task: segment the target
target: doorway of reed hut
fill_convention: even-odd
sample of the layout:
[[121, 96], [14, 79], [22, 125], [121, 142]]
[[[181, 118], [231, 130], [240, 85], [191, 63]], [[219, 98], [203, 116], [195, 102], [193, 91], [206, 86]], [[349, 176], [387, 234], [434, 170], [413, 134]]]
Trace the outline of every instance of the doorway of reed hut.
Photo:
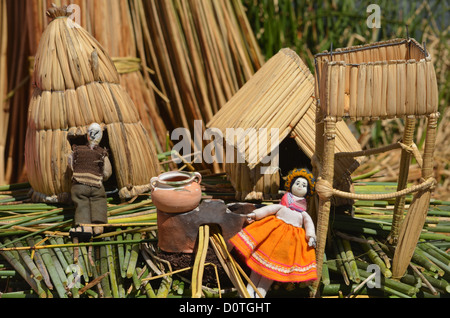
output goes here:
[[296, 168], [298, 169], [305, 168], [312, 171], [312, 166], [310, 158], [301, 150], [294, 138], [287, 137], [280, 143], [279, 148], [279, 157], [280, 179], [280, 190], [284, 190], [285, 181], [284, 179], [288, 174], [292, 170]]
[[[115, 171], [115, 163], [114, 156], [111, 150], [108, 133], [106, 126], [103, 131], [103, 135], [99, 146], [107, 150], [109, 158], [112, 168], [112, 173], [108, 180], [103, 183], [106, 193], [114, 193], [118, 192], [118, 184]], [[87, 138], [87, 134], [80, 135], [76, 134], [70, 135], [70, 133], [67, 137], [71, 147], [71, 149], [73, 145], [86, 145], [88, 142]]]

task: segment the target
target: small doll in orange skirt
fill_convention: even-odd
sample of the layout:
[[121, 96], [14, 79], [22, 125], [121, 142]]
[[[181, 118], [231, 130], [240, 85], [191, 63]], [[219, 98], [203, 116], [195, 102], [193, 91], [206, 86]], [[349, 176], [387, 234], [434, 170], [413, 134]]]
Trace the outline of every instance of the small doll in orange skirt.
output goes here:
[[[252, 271], [249, 277], [263, 298], [274, 281], [285, 282], [305, 282], [317, 279], [315, 250], [316, 240], [314, 223], [307, 212], [307, 201], [314, 191], [315, 181], [313, 175], [306, 169], [295, 169], [289, 173], [286, 179], [285, 187], [288, 192], [282, 198], [280, 204], [269, 205], [255, 210], [247, 216], [254, 221], [229, 240], [243, 256], [247, 264]], [[260, 297], [249, 283], [247, 288], [252, 298]]]

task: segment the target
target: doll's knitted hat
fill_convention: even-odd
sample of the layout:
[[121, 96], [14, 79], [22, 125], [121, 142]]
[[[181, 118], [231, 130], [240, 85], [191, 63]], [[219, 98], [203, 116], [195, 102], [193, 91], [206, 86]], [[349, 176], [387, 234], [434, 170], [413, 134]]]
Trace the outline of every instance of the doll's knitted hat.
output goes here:
[[294, 169], [290, 171], [285, 179], [285, 187], [286, 191], [290, 191], [291, 189], [292, 182], [299, 177], [301, 177], [305, 178], [308, 182], [309, 186], [308, 188], [308, 192], [306, 196], [308, 197], [313, 195], [315, 191], [315, 179], [312, 173], [307, 169], [303, 168], [304, 169]]

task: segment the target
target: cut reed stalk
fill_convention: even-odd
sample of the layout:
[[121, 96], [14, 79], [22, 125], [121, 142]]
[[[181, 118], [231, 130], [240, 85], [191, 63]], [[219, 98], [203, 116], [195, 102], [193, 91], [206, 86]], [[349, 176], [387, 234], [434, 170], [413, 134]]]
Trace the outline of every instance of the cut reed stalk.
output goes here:
[[326, 254], [324, 254], [324, 258], [322, 272], [322, 283], [325, 287], [326, 286], [330, 284], [330, 277], [327, 262], [327, 258]]
[[416, 248], [412, 257], [411, 260], [422, 266], [426, 269], [432, 272], [436, 273], [440, 276], [444, 276], [444, 271], [437, 266], [437, 265], [432, 262], [424, 255], [423, 251], [416, 247]]
[[228, 251], [227, 246], [220, 232], [217, 228], [213, 227], [211, 233], [212, 231], [212, 236], [210, 237], [210, 241], [215, 252], [230, 280], [233, 284], [241, 297], [249, 298], [250, 296], [241, 276], [253, 287], [260, 297], [262, 297], [260, 293], [246, 274], [239, 265], [233, 258]]
[[[128, 264], [126, 272], [126, 277], [130, 279], [135, 271], [135, 268], [137, 263], [139, 252], [139, 248], [140, 250], [139, 244], [133, 244], [131, 248], [130, 254], [130, 258]], [[137, 241], [140, 239], [141, 235], [140, 233], [135, 233], [133, 236], [133, 240]]]
[[[380, 267], [380, 270], [383, 275], [387, 278], [388, 278], [392, 277], [392, 273], [386, 265], [386, 264], [375, 250], [370, 244], [361, 242], [360, 245], [371, 260], [372, 261]], [[363, 236], [359, 236], [363, 239], [367, 239]]]
[[60, 280], [64, 288], [67, 286], [68, 282], [67, 278], [65, 274], [65, 268], [61, 264], [53, 249], [49, 249], [48, 252], [49, 252], [53, 263], [58, 274]]
[[[99, 260], [100, 266], [100, 273], [104, 273], [109, 272], [109, 268], [108, 257], [106, 247], [106, 245], [102, 245], [99, 249], [100, 249], [100, 255]], [[109, 276], [107, 276], [102, 280], [101, 281], [101, 287], [103, 291], [105, 299], [106, 298], [110, 298], [112, 297], [111, 286]]]
[[[31, 272], [33, 276], [31, 276], [35, 278], [39, 281], [43, 279], [43, 277], [31, 258], [27, 252], [23, 250], [20, 250], [18, 251], [23, 261]], [[17, 242], [13, 244], [15, 245], [13, 246], [19, 247], [23, 247], [23, 245], [21, 242]]]
[[[54, 253], [56, 254], [61, 265], [63, 269], [65, 269], [69, 268], [69, 264], [66, 259], [63, 253], [62, 248], [56, 247], [57, 248], [53, 248]], [[49, 239], [50, 245], [57, 245], [56, 239], [51, 237]]]
[[359, 271], [358, 273], [357, 266], [355, 260], [354, 254], [352, 250], [350, 242], [346, 239], [340, 239], [342, 242], [343, 248], [346, 254], [347, 261], [349, 262], [349, 265], [352, 273], [353, 279], [356, 283], [360, 283]]
[[113, 298], [119, 298], [119, 293], [118, 282], [116, 274], [116, 268], [114, 260], [113, 251], [111, 245], [105, 245], [108, 267], [110, 275], [109, 275], [112, 293]]
[[192, 298], [200, 298], [202, 294], [201, 290], [203, 277], [204, 265], [205, 260], [208, 247], [209, 237], [209, 225], [203, 225], [199, 227], [198, 242], [198, 246], [192, 272], [192, 286], [191, 284], [192, 292]]
[[[400, 282], [390, 278], [385, 277], [383, 283], [384, 286], [382, 288], [388, 287], [389, 288], [410, 296], [414, 296], [416, 292], [416, 288], [407, 284]], [[360, 276], [363, 278], [367, 278], [370, 274], [370, 272], [367, 272], [367, 267], [369, 264], [362, 262], [361, 262], [357, 260]]]
[[450, 266], [450, 260], [447, 254], [440, 253], [438, 249], [433, 248], [431, 244], [423, 243], [421, 242], [418, 246], [421, 250], [425, 252], [446, 267]]
[[36, 281], [32, 278], [31, 278], [29, 273], [26, 269], [21, 263], [14, 255], [11, 251], [2, 251], [0, 253], [8, 262], [30, 286], [39, 296], [39, 297], [44, 298], [46, 297], [46, 293], [42, 292], [42, 288], [40, 288], [40, 284], [39, 286], [36, 279]]
[[[117, 252], [119, 263], [119, 268], [120, 276], [123, 278], [127, 277], [126, 276], [126, 271], [122, 268], [124, 268], [124, 256], [125, 258], [124, 245], [122, 244], [118, 244], [117, 247]], [[121, 234], [116, 236], [116, 241], [119, 242], [123, 241], [123, 237]], [[117, 231], [120, 231], [120, 229], [117, 229]]]
[[[39, 255], [40, 255], [47, 270], [51, 279], [53, 285], [57, 293], [60, 298], [67, 298], [66, 290], [65, 289], [62, 281], [61, 280], [58, 270], [54, 263], [51, 255], [49, 251], [49, 250], [45, 248], [34, 252]], [[34, 240], [35, 245], [42, 237], [36, 236]]]
[[350, 279], [353, 277], [349, 277], [351, 273], [349, 269], [349, 272], [347, 272], [345, 265], [345, 260], [341, 257], [343, 256], [340, 252], [338, 247], [337, 242], [333, 241], [332, 243], [333, 247], [333, 250], [335, 254], [336, 260], [336, 264], [338, 269], [341, 274], [346, 285], [349, 285], [350, 283]]

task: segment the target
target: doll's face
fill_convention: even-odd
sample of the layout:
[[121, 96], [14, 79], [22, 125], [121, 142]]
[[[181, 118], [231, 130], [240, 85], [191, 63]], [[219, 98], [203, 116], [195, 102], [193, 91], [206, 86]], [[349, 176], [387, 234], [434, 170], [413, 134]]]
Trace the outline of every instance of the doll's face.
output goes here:
[[88, 129], [88, 135], [87, 133], [89, 144], [99, 144], [102, 138], [102, 130], [100, 125], [95, 123], [91, 125], [90, 125]]
[[302, 177], [300, 177], [295, 180], [293, 185], [291, 187], [291, 193], [298, 197], [303, 197], [307, 194], [308, 188], [308, 183], [306, 179]]

